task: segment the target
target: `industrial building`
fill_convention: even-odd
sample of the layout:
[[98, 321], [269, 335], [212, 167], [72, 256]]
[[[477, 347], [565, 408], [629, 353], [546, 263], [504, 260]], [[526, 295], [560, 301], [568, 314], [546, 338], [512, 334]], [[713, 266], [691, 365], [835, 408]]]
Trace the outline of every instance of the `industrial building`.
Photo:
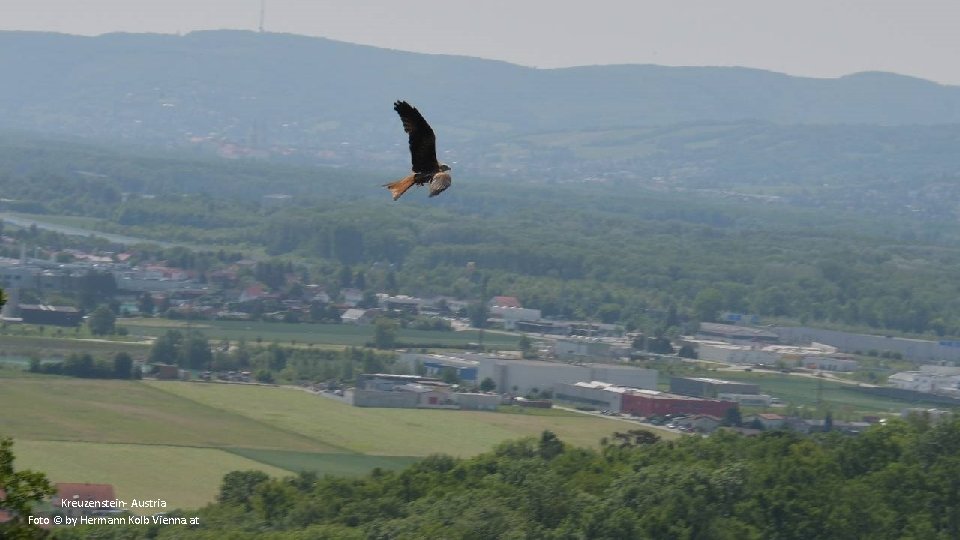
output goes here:
[[622, 405], [622, 395], [631, 389], [625, 387], [617, 386], [599, 381], [579, 382], [573, 384], [561, 383], [554, 385], [554, 398], [560, 401], [567, 402], [578, 406], [620, 412]]
[[555, 340], [552, 349], [554, 356], [560, 359], [587, 358], [593, 358], [610, 356], [611, 344], [600, 340], [599, 338], [593, 338], [571, 337], [572, 338], [559, 339]]
[[622, 395], [620, 412], [644, 417], [683, 414], [705, 414], [723, 418], [729, 409], [738, 407], [735, 402], [698, 398], [650, 390], [635, 390]]
[[742, 345], [710, 340], [685, 339], [684, 343], [693, 346], [697, 352], [697, 358], [703, 361], [742, 365], [757, 365], [762, 364], [775, 365], [780, 358], [775, 352], [753, 345]]
[[724, 401], [732, 401], [737, 403], [742, 406], [757, 407], [761, 407], [765, 408], [770, 406], [773, 402], [772, 396], [764, 394], [749, 394], [727, 393], [718, 393], [717, 398]]
[[494, 305], [489, 308], [489, 313], [491, 317], [503, 325], [504, 329], [509, 330], [517, 329], [517, 323], [524, 322], [535, 322], [541, 320], [541, 311], [537, 309], [532, 309], [519, 307], [499, 306]]
[[[558, 383], [573, 384], [582, 381], [602, 381], [621, 386], [656, 389], [658, 374], [656, 370], [639, 368], [627, 365], [583, 363], [574, 364], [509, 358], [471, 353], [462, 353], [455, 356], [412, 353], [402, 353], [399, 360], [413, 370], [417, 365], [426, 367], [428, 363], [435, 369], [446, 367], [457, 369], [462, 380], [479, 383], [488, 378], [494, 381], [496, 390], [501, 393], [526, 394], [536, 390], [552, 389]], [[472, 368], [476, 370], [476, 379], [467, 378], [473, 374]]]
[[647, 417], [682, 414], [705, 414], [723, 418], [729, 408], [736, 408], [738, 403], [731, 401], [698, 398], [662, 392], [654, 390], [624, 387], [598, 381], [569, 384], [561, 383], [554, 386], [555, 399], [578, 405]]
[[741, 326], [724, 324], [701, 322], [697, 334], [705, 339], [713, 339], [720, 338], [729, 342], [754, 344], [759, 343], [776, 343], [780, 337], [777, 334], [763, 329]]
[[804, 357], [800, 362], [801, 366], [807, 368], [828, 371], [850, 372], [859, 369], [859, 362], [850, 355], [836, 354], [827, 356], [812, 356]]
[[453, 399], [451, 387], [437, 379], [412, 375], [376, 374], [362, 374], [358, 376], [356, 387], [352, 394], [353, 405], [360, 407], [428, 408], [460, 408]]
[[442, 355], [422, 355], [427, 358], [421, 358], [421, 365], [424, 370], [426, 375], [433, 376], [442, 376], [445, 370], [453, 370], [456, 374], [458, 379], [464, 383], [478, 385], [480, 381], [478, 378], [478, 363], [474, 361], [464, 360], [454, 357]]
[[552, 389], [557, 383], [567, 383], [571, 384], [581, 381], [603, 381], [618, 385], [639, 388], [656, 388], [658, 374], [656, 370], [609, 364], [570, 364], [544, 361], [495, 359], [481, 360], [478, 377], [482, 380], [489, 376], [496, 384], [498, 391], [519, 394], [526, 394], [536, 390]]
[[670, 392], [690, 396], [713, 398], [717, 398], [719, 394], [723, 393], [732, 394], [759, 394], [759, 388], [756, 384], [737, 382], [711, 378], [699, 377], [672, 377], [670, 383]]
[[503, 403], [503, 398], [497, 394], [475, 393], [455, 393], [454, 399], [462, 410], [496, 410], [498, 406]]
[[74, 327], [80, 325], [82, 321], [82, 312], [76, 308], [68, 306], [35, 305], [31, 304], [21, 304], [15, 308], [15, 313], [24, 323], [31, 324]]

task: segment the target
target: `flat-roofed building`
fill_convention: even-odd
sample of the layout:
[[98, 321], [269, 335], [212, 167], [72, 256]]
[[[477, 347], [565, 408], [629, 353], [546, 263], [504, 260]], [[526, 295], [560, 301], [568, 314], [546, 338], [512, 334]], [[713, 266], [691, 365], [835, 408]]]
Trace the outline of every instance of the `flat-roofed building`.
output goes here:
[[656, 388], [658, 377], [658, 370], [639, 368], [633, 366], [618, 364], [582, 363], [576, 364], [548, 361], [514, 359], [473, 353], [438, 355], [414, 353], [402, 353], [399, 359], [411, 369], [417, 366], [440, 365], [455, 367], [466, 375], [472, 375], [471, 369], [476, 369], [475, 379], [468, 379], [479, 384], [486, 378], [493, 380], [497, 392], [505, 393], [526, 394], [534, 390], [540, 391], [553, 388], [558, 383], [573, 384], [582, 381], [603, 381], [615, 385], [639, 388]]
[[698, 398], [651, 390], [635, 390], [622, 395], [621, 405], [621, 412], [645, 417], [684, 414], [707, 414], [722, 418], [726, 415], [728, 410], [738, 406], [735, 402]]
[[719, 379], [703, 377], [672, 377], [670, 383], [670, 391], [674, 393], [691, 396], [715, 398], [721, 393], [738, 394], [759, 394], [759, 387], [755, 384], [730, 381]]
[[82, 321], [82, 314], [77, 308], [68, 306], [59, 306], [24, 304], [18, 305], [18, 314], [24, 323], [33, 324], [59, 326], [79, 326]]
[[769, 407], [772, 403], [772, 396], [764, 394], [749, 394], [727, 393], [718, 393], [717, 399], [736, 402], [741, 406], [758, 407]]
[[733, 342], [760, 343], [774, 343], [778, 341], [779, 337], [777, 334], [763, 329], [735, 325], [712, 323], [708, 323], [704, 322], [699, 324], [698, 335], [708, 338], [721, 338], [725, 340]]
[[567, 402], [573, 405], [620, 412], [622, 407], [622, 397], [624, 393], [631, 390], [630, 388], [613, 385], [609, 383], [599, 381], [579, 382], [571, 384], [561, 383], [554, 385], [554, 400]]

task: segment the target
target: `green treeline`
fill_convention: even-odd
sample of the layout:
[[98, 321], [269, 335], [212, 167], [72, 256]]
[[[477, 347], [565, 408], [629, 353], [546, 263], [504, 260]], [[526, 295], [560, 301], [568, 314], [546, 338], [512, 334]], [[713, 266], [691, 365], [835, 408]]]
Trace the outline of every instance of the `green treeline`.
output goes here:
[[65, 360], [58, 362], [42, 362], [35, 357], [30, 360], [29, 372], [59, 375], [64, 375], [82, 378], [115, 379], [140, 379], [142, 375], [141, 368], [134, 365], [133, 357], [125, 352], [118, 352], [110, 360], [94, 358], [90, 353], [71, 353]]
[[[35, 165], [26, 173], [0, 170], [0, 186], [11, 193], [10, 208], [34, 205], [37, 212], [81, 214], [99, 219], [94, 226], [108, 232], [220, 246], [202, 257], [179, 255], [173, 259], [206, 272], [249, 250], [261, 250], [277, 260], [258, 270], [258, 279], [279, 285], [292, 260], [310, 271], [308, 278], [327, 287], [346, 286], [339, 277], [344, 267], [355, 274], [365, 271], [367, 289], [428, 296], [442, 293], [475, 302], [481, 294], [517, 296], [525, 307], [539, 308], [544, 316], [616, 323], [654, 333], [686, 321], [710, 321], [724, 311], [755, 313], [770, 320], [934, 336], [960, 336], [960, 228], [955, 222], [916, 215], [879, 215], [872, 210], [747, 200], [690, 192], [655, 191], [617, 182], [586, 184], [527, 183], [462, 179], [450, 193], [429, 202], [414, 197], [395, 203], [384, 198], [379, 177], [323, 170], [312, 172], [278, 165], [179, 161], [168, 158], [114, 157], [108, 164], [64, 150], [63, 154], [107, 175], [80, 175], [51, 155], [49, 165]], [[267, 202], [261, 195], [284, 190], [297, 195], [281, 203]]]
[[201, 332], [195, 330], [184, 332], [177, 330], [169, 330], [152, 343], [147, 359], [149, 363], [176, 365], [185, 369], [222, 372], [247, 370], [253, 372], [275, 374], [280, 380], [290, 382], [344, 380], [353, 380], [356, 373], [405, 372], [404, 368], [396, 364], [396, 356], [391, 352], [378, 352], [369, 348], [349, 347], [342, 350], [294, 347], [283, 347], [276, 343], [262, 344], [252, 343], [242, 340], [232, 343], [226, 340], [211, 345], [210, 340]]
[[[955, 453], [960, 440], [960, 419], [934, 425], [916, 418], [908, 422], [894, 421], [854, 437], [830, 433], [810, 437], [780, 430], [749, 438], [722, 432], [708, 438], [688, 437], [666, 443], [644, 431], [614, 435], [597, 451], [568, 447], [547, 431], [541, 437], [503, 443], [492, 452], [465, 460], [436, 455], [398, 472], [376, 470], [363, 479], [321, 478], [307, 472], [286, 479], [270, 479], [260, 472], [232, 472], [224, 478], [218, 502], [199, 510], [167, 515], [199, 516], [199, 527], [156, 526], [137, 528], [102, 527], [97, 538], [348, 538], [409, 539], [433, 538], [640, 539], [776, 539], [781, 540], [850, 539], [948, 539], [960, 536], [960, 462]], [[94, 531], [79, 528], [56, 530], [56, 538], [82, 538]]]

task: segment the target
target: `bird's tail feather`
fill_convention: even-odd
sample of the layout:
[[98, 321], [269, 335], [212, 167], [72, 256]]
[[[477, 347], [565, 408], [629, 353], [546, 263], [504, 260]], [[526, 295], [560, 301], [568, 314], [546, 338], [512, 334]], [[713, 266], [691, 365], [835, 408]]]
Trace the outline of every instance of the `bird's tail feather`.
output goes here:
[[385, 185], [383, 186], [390, 190], [394, 200], [396, 200], [406, 192], [415, 182], [415, 174], [412, 174], [402, 179]]

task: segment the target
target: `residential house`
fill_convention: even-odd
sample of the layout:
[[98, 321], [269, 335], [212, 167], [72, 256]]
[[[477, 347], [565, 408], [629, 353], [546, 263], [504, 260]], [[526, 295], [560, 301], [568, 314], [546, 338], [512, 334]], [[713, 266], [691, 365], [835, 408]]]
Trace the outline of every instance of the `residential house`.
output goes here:
[[402, 311], [414, 315], [418, 314], [420, 310], [421, 299], [404, 295], [392, 296], [383, 295], [383, 298], [378, 298], [380, 306], [392, 311]]
[[506, 330], [513, 330], [517, 328], [516, 323], [521, 321], [528, 322], [535, 322], [540, 320], [541, 316], [541, 311], [537, 309], [532, 309], [516, 307], [492, 306], [490, 309], [490, 314], [494, 319], [498, 319]]
[[[12, 513], [6, 510], [0, 509], [0, 524], [11, 520], [13, 517]], [[0, 500], [4, 500], [6, 496], [5, 490], [0, 489]]]
[[372, 323], [375, 317], [379, 312], [378, 310], [370, 309], [349, 308], [341, 316], [341, 322], [345, 324], [363, 325]]
[[491, 299], [488, 303], [488, 307], [493, 308], [493, 307], [516, 308], [522, 308], [521, 304], [517, 298], [512, 296], [496, 296]]
[[264, 297], [266, 293], [264, 289], [261, 285], [255, 284], [244, 289], [241, 293], [238, 300], [242, 303], [260, 299]]
[[341, 290], [341, 294], [344, 299], [344, 304], [350, 307], [355, 307], [363, 300], [364, 294], [362, 290], [354, 288], [345, 288]]
[[[124, 510], [120, 501], [116, 498], [113, 486], [109, 484], [77, 483], [57, 483], [55, 486], [56, 492], [51, 501], [55, 511], [69, 516], [97, 514], [118, 513]], [[79, 503], [84, 505], [80, 508], [73, 505]]]

